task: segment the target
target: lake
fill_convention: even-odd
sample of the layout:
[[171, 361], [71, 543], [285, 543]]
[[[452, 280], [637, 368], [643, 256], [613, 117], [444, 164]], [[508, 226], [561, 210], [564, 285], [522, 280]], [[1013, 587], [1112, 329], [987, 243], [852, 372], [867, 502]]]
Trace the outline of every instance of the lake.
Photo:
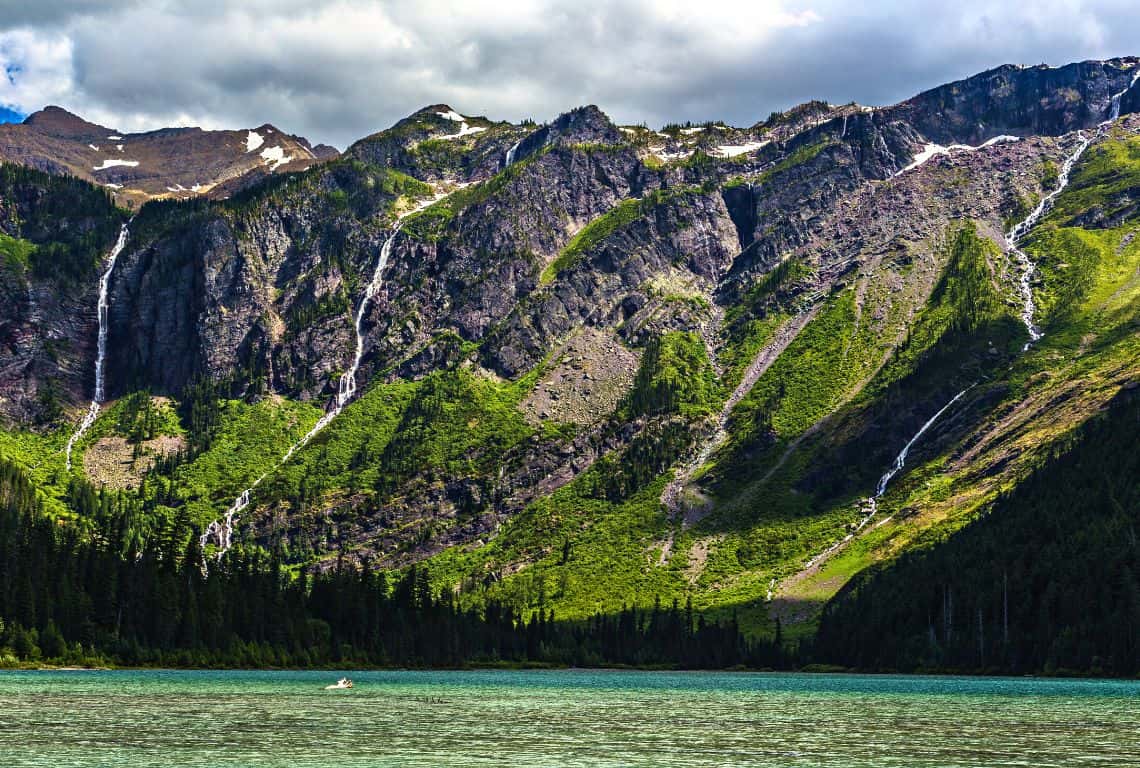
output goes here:
[[1124, 681], [570, 670], [562, 671], [355, 672], [353, 691], [323, 691], [338, 672], [182, 671], [0, 672], [0, 767], [83, 766], [219, 766], [313, 768], [329, 766], [835, 766], [845, 768], [864, 766], [1140, 766], [1140, 682]]

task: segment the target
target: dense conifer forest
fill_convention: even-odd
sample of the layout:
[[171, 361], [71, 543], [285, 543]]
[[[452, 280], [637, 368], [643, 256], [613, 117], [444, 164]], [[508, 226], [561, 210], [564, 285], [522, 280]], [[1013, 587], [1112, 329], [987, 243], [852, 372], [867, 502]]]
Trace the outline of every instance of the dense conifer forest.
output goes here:
[[80, 520], [90, 524], [85, 535], [77, 525], [59, 525], [43, 514], [34, 488], [17, 466], [0, 461], [0, 665], [42, 662], [133, 665], [295, 667], [322, 666], [461, 666], [473, 663], [672, 666], [699, 668], [777, 665], [784, 659], [773, 643], [745, 640], [735, 621], [710, 622], [694, 614], [691, 605], [633, 609], [576, 622], [559, 622], [553, 611], [538, 610], [525, 617], [494, 601], [477, 610], [460, 609], [448, 591], [434, 592], [426, 567], [412, 567], [398, 575], [338, 565], [324, 572], [291, 574], [273, 553], [234, 550], [221, 560], [204, 563], [199, 543], [184, 518], [158, 531], [145, 531], [137, 504], [124, 495], [96, 492], [87, 483], [73, 483], [72, 504]]

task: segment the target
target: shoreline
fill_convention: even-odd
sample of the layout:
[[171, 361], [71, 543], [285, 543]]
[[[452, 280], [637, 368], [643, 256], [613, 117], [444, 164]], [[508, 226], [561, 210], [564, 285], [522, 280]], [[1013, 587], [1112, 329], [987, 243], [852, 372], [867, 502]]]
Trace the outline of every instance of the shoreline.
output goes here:
[[1006, 671], [976, 672], [957, 670], [865, 670], [826, 665], [808, 665], [795, 669], [753, 668], [747, 667], [702, 668], [658, 666], [605, 665], [601, 666], [579, 666], [537, 663], [529, 664], [473, 664], [459, 666], [427, 666], [331, 665], [304, 667], [182, 666], [133, 666], [109, 664], [83, 665], [24, 664], [13, 666], [0, 666], [0, 674], [11, 672], [346, 672], [468, 672], [491, 671], [596, 671], [663, 673], [711, 673], [886, 677], [897, 676], [934, 679], [943, 678], [1073, 680], [1114, 680], [1123, 682], [1140, 680], [1140, 675], [1133, 677], [1107, 675], [1075, 670], [1059, 670], [1053, 673], [1013, 673]]

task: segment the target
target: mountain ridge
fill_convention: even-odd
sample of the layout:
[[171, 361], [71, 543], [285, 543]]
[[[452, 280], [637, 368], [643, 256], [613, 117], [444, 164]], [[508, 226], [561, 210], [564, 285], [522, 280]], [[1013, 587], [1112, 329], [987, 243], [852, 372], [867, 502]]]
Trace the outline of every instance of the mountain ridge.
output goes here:
[[[1032, 472], [1063, 436], [1102, 411], [1138, 374], [1134, 156], [1140, 146], [1135, 57], [1056, 68], [1002, 66], [879, 109], [811, 103], [752, 126], [617, 126], [596, 107], [580, 107], [545, 125], [511, 125], [432, 104], [322, 162], [255, 179], [217, 196], [149, 202], [138, 213], [110, 283], [108, 390], [114, 400], [80, 444], [77, 476], [60, 470], [50, 448], [90, 390], [93, 291], [101, 259], [127, 215], [93, 188], [12, 169], [2, 195], [6, 291], [23, 297], [0, 320], [10, 363], [0, 373], [1, 409], [10, 422], [0, 450], [31, 465], [60, 512], [72, 479], [123, 487], [156, 522], [183, 515], [200, 530], [249, 487], [252, 501], [235, 518], [242, 547], [265, 547], [295, 567], [330, 570], [347, 561], [399, 570], [422, 561], [463, 606], [499, 599], [524, 611], [552, 605], [567, 618], [616, 612], [623, 603], [687, 597], [711, 616], [737, 610], [751, 631], [808, 638], [824, 605], [854, 574], [961, 529]], [[359, 342], [358, 395], [316, 435], [302, 439], [331, 407]], [[82, 196], [86, 223], [67, 226], [40, 211], [40, 200]], [[1006, 233], [1056, 192], [1021, 244], [1030, 272], [1006, 242]], [[63, 253], [68, 229], [96, 233], [72, 246], [74, 271], [53, 275], [46, 253]], [[1026, 290], [1044, 337], [1027, 348]], [[911, 437], [914, 447], [885, 487], [877, 483]]]
[[[255, 129], [209, 131], [194, 127], [163, 128], [137, 133], [122, 133], [90, 122], [53, 104], [33, 113], [22, 122], [0, 125], [0, 161], [15, 162], [52, 173], [66, 173], [109, 189], [119, 203], [134, 207], [152, 199], [185, 198], [202, 194], [227, 195], [237, 185], [248, 185], [255, 178], [280, 169], [298, 170], [340, 154], [325, 145], [312, 146], [305, 138], [287, 135], [267, 123]], [[266, 144], [266, 137], [280, 136]]]

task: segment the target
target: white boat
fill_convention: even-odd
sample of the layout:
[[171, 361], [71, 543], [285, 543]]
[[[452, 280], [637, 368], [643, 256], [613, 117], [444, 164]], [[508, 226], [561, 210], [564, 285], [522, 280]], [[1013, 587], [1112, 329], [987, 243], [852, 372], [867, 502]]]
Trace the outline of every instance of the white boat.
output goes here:
[[349, 689], [353, 688], [353, 681], [348, 678], [342, 678], [336, 683], [331, 685], [325, 686], [325, 690]]

